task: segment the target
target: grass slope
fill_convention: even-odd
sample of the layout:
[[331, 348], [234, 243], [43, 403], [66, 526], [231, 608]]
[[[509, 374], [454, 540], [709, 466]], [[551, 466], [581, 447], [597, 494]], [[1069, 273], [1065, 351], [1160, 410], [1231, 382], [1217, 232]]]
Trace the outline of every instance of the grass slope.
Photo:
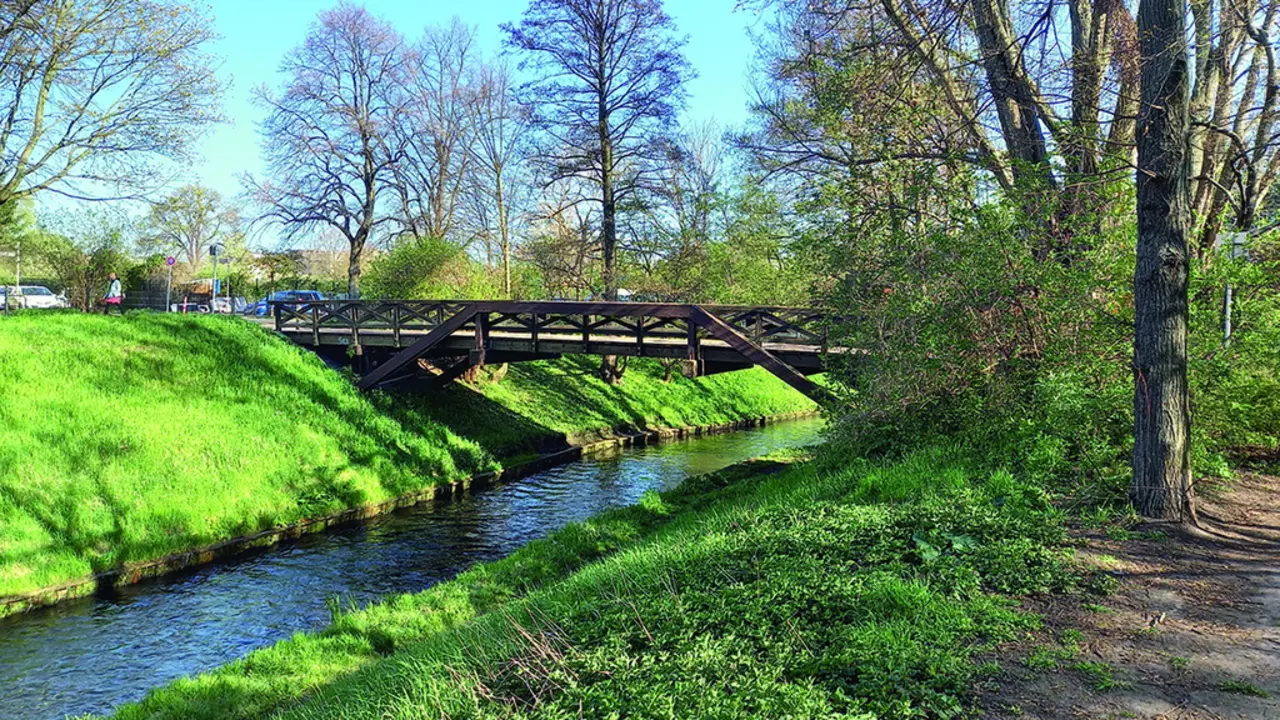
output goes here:
[[690, 380], [676, 373], [670, 382], [663, 382], [664, 372], [657, 360], [631, 358], [621, 384], [613, 387], [599, 378], [599, 357], [567, 356], [559, 360], [512, 364], [498, 382], [480, 381], [475, 387], [455, 385], [443, 392], [399, 398], [412, 407], [491, 450], [496, 456], [505, 457], [537, 451], [568, 437], [572, 440], [588, 440], [601, 430], [655, 427], [677, 427], [725, 424], [749, 418], [815, 410], [817, 405], [763, 369], [755, 368]]
[[0, 318], [0, 567], [0, 595], [20, 593], [106, 569], [364, 503], [387, 499], [444, 480], [458, 479], [493, 463], [481, 447], [438, 424], [424, 421], [408, 427], [381, 412], [314, 356], [274, 338], [255, 326], [230, 318], [141, 314], [118, 318], [66, 313], [40, 315], [32, 313]]
[[443, 481], [456, 480], [571, 435], [621, 426], [676, 426], [719, 423], [813, 408], [810, 402], [768, 374], [755, 370], [663, 384], [657, 362], [634, 362], [621, 387], [610, 387], [594, 376], [595, 358], [575, 358], [513, 366], [503, 381], [481, 383], [479, 391], [459, 386], [437, 396], [364, 396], [314, 356], [236, 318], [134, 314], [119, 318], [66, 313], [22, 313], [0, 318], [0, 572], [0, 596], [20, 594], [133, 561], [139, 561], [362, 504], [381, 501]]
[[572, 525], [493, 564], [479, 565], [450, 582], [336, 617], [332, 627], [258, 651], [218, 671], [177, 682], [117, 711], [119, 720], [282, 717], [300, 720], [376, 718], [540, 718], [955, 717], [963, 714], [971, 681], [982, 671], [972, 660], [976, 651], [1033, 625], [1034, 619], [1016, 613], [1007, 594], [1059, 589], [1075, 582], [1061, 550], [1061, 519], [1042, 493], [1003, 472], [986, 472], [954, 448], [930, 448], [888, 464], [832, 457], [766, 474], [777, 465], [740, 467], [690, 480], [672, 493], [647, 495], [640, 504]]

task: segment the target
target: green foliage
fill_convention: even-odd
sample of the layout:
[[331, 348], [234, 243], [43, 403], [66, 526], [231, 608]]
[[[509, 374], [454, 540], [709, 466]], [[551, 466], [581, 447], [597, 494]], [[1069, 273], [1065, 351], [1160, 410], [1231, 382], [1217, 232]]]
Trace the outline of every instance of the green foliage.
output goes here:
[[42, 226], [24, 246], [24, 275], [34, 276], [38, 273], [53, 280], [52, 284], [63, 290], [73, 306], [88, 310], [106, 292], [110, 271], [125, 279], [133, 270], [135, 263], [126, 250], [134, 230], [129, 221], [106, 212], [57, 213], [46, 219]]
[[408, 237], [399, 241], [387, 252], [376, 257], [370, 264], [362, 280], [362, 292], [365, 296], [377, 298], [420, 299], [446, 298], [455, 299], [477, 299], [500, 297], [496, 281], [483, 266], [470, 258], [461, 247], [447, 240], [432, 238], [416, 238]]
[[1224, 680], [1217, 686], [1220, 691], [1244, 695], [1260, 698], [1270, 698], [1271, 694], [1251, 683], [1237, 680]]
[[1038, 490], [1006, 473], [981, 473], [969, 453], [934, 447], [885, 464], [834, 456], [774, 473], [747, 465], [692, 479], [678, 489], [564, 529], [496, 563], [479, 565], [450, 583], [344, 614], [323, 633], [299, 635], [212, 673], [181, 681], [119, 711], [121, 719], [258, 717], [278, 710], [286, 718], [443, 717], [561, 718], [590, 717], [956, 717], [964, 714], [970, 686], [982, 669], [971, 658], [992, 642], [1012, 638], [1032, 625], [1001, 594], [1061, 590], [1076, 582], [1058, 545], [1064, 535], [1057, 515]]
[[1074, 664], [1072, 669], [1084, 675], [1091, 683], [1094, 689], [1100, 692], [1104, 692], [1116, 689], [1126, 689], [1133, 686], [1128, 681], [1118, 680], [1114, 677], [1114, 671], [1111, 665], [1104, 662], [1088, 661], [1082, 661]]
[[[1261, 448], [1271, 450], [1280, 449], [1280, 282], [1280, 253], [1276, 253], [1277, 242], [1274, 237], [1257, 241], [1252, 249], [1255, 261], [1231, 260], [1218, 254], [1196, 264], [1192, 287], [1192, 332], [1189, 345], [1194, 421], [1192, 425], [1196, 468], [1222, 475], [1228, 473], [1222, 455], [1228, 448]], [[1234, 288], [1232, 340], [1228, 346], [1223, 343], [1222, 310], [1227, 283]]]
[[[1133, 382], [1131, 369], [1133, 225], [1105, 218], [1075, 218], [1070, 251], [1053, 248], [1049, 222], [1025, 218], [1023, 211], [993, 203], [968, 212], [950, 211], [954, 226], [922, 228], [883, 219], [869, 232], [850, 237], [825, 235], [816, 246], [832, 266], [847, 268], [847, 280], [829, 291], [830, 301], [856, 320], [833, 327], [834, 343], [870, 350], [832, 365], [833, 387], [848, 389], [844, 441], [866, 453], [905, 447], [939, 436], [963, 436], [996, 464], [1067, 489], [1081, 502], [1118, 503], [1126, 498], [1132, 442]], [[1213, 256], [1194, 261], [1189, 356], [1192, 393], [1194, 465], [1198, 474], [1228, 474], [1225, 451], [1236, 446], [1280, 447], [1280, 379], [1280, 288], [1274, 281], [1280, 266], [1260, 250], [1252, 263]], [[1230, 347], [1222, 344], [1222, 293], [1228, 281], [1237, 288], [1236, 333]]]

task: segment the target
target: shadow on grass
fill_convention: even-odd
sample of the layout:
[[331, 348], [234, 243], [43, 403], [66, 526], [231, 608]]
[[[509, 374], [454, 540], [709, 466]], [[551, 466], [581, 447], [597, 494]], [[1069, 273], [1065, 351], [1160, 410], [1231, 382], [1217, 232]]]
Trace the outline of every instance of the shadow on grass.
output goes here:
[[434, 422], [444, 426], [456, 434], [474, 441], [496, 459], [503, 459], [529, 453], [546, 453], [568, 448], [563, 434], [497, 403], [472, 388], [454, 383], [442, 389], [423, 392], [388, 392], [378, 404], [381, 410], [412, 430], [417, 430], [421, 425]]

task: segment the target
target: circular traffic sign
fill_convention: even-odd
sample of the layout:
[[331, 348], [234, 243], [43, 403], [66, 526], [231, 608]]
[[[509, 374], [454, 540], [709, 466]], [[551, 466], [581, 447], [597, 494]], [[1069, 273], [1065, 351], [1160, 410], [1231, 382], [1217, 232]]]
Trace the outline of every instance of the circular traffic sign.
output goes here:
[[176, 263], [176, 258], [173, 256], [167, 256], [165, 262], [167, 266], [174, 266]]

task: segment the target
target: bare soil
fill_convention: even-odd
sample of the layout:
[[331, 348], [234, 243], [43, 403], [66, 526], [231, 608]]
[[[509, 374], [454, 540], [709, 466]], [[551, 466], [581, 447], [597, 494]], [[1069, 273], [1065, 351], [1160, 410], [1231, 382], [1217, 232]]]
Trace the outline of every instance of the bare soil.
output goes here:
[[1003, 647], [991, 657], [1002, 669], [979, 689], [982, 718], [1144, 718], [1167, 720], [1238, 718], [1280, 720], [1280, 477], [1244, 471], [1231, 483], [1200, 488], [1199, 527], [1148, 524], [1125, 530], [1079, 530], [1079, 560], [1100, 568], [1118, 581], [1116, 591], [1108, 596], [1039, 598], [1026, 601], [1026, 608], [1044, 616], [1045, 628], [1022, 642]]

